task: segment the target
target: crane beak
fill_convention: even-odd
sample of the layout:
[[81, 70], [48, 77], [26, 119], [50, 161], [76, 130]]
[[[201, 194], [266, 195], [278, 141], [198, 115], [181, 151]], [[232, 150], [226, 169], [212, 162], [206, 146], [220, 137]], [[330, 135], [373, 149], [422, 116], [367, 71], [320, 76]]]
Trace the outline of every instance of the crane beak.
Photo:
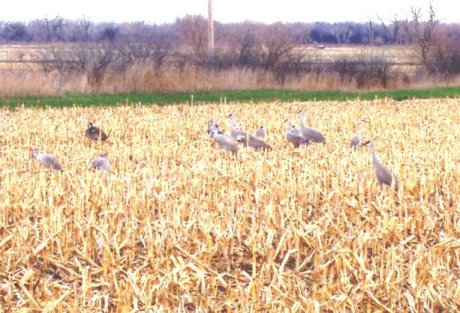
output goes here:
[[360, 146], [367, 146], [372, 142], [369, 140], [365, 142]]

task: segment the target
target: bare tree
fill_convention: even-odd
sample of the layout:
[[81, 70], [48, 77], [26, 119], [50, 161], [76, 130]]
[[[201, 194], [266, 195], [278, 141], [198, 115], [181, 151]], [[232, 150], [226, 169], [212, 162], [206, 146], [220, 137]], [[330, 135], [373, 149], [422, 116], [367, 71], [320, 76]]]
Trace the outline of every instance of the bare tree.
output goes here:
[[289, 54], [294, 48], [294, 44], [291, 35], [287, 30], [281, 23], [277, 23], [272, 25], [269, 25], [263, 36], [264, 54], [264, 65], [267, 70], [271, 70], [275, 69], [277, 65], [279, 65], [283, 58]]
[[372, 21], [369, 21], [367, 29], [367, 35], [369, 43], [369, 45], [373, 45], [374, 41], [374, 29]]
[[449, 74], [455, 69], [451, 64], [458, 62], [459, 48], [459, 43], [448, 37], [447, 33], [440, 28], [433, 6], [430, 3], [429, 12], [429, 19], [425, 22], [421, 21], [421, 9], [412, 9], [412, 26], [413, 36], [420, 59], [421, 62], [430, 73]]
[[260, 58], [261, 51], [260, 38], [258, 38], [255, 27], [252, 23], [247, 22], [242, 24], [237, 32], [237, 37], [235, 45], [237, 48], [238, 60], [238, 64], [242, 66], [253, 67], [257, 67], [261, 61]]
[[43, 23], [44, 21], [44, 25], [46, 32], [46, 37], [48, 42], [62, 41], [64, 37], [64, 18], [60, 17], [61, 16], [56, 16], [56, 17], [52, 19], [44, 18]]
[[183, 43], [184, 43], [190, 47], [197, 63], [202, 65], [206, 64], [207, 58], [207, 21], [201, 16], [196, 16], [188, 15], [183, 18], [175, 20], [176, 22], [181, 39]]
[[83, 17], [77, 21], [77, 25], [76, 30], [77, 34], [75, 34], [77, 39], [77, 41], [85, 42], [89, 42], [91, 38], [91, 32], [93, 27], [93, 23], [84, 17]]

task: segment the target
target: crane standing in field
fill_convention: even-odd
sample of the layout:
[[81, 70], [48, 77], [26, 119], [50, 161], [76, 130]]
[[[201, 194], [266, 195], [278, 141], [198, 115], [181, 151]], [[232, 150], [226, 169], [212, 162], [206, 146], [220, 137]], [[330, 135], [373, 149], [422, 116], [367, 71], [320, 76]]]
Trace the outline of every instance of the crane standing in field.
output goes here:
[[105, 154], [100, 154], [99, 157], [93, 160], [91, 165], [90, 168], [92, 170], [99, 170], [108, 172], [110, 169], [110, 165], [108, 160], [107, 159]]
[[309, 143], [308, 139], [307, 139], [301, 134], [299, 129], [297, 129], [287, 118], [284, 122], [284, 123], [286, 127], [286, 140], [294, 146], [294, 148], [298, 148], [301, 145], [308, 145]]
[[211, 119], [212, 120], [208, 120], [207, 127], [207, 132], [212, 138], [212, 131], [215, 127], [219, 128], [218, 127], [217, 123], [213, 122], [215, 121]]
[[351, 139], [350, 143], [350, 147], [354, 149], [355, 150], [359, 148], [362, 144], [362, 137], [363, 123], [367, 122], [369, 122], [361, 119], [358, 122], [358, 130], [355, 136]]
[[262, 125], [256, 129], [253, 136], [257, 138], [264, 138], [268, 135], [267, 134], [265, 127]]
[[56, 169], [54, 170], [62, 171], [62, 166], [54, 155], [45, 153], [39, 151], [37, 147], [33, 147], [32, 152], [33, 157], [41, 164], [46, 168]]
[[[262, 140], [254, 137], [247, 134], [244, 136], [240, 134], [240, 135], [234, 132], [234, 135], [236, 135], [236, 138], [227, 136], [221, 129], [220, 131], [218, 124], [212, 120], [208, 120], [208, 134], [215, 139], [215, 142], [219, 144], [218, 141], [225, 142], [224, 145], [228, 145], [229, 139], [235, 141], [244, 145], [244, 146], [253, 148], [257, 151], [271, 151], [272, 147]], [[214, 130], [217, 130], [216, 138], [213, 137]], [[221, 148], [223, 146], [219, 145]], [[244, 131], [239, 131], [242, 132]], [[233, 149], [235, 148], [230, 148]]]
[[236, 155], [239, 149], [238, 144], [233, 138], [225, 134], [221, 131], [219, 129], [218, 125], [214, 124], [211, 129], [210, 132], [211, 136], [220, 148], [226, 151], [232, 152], [232, 154]]
[[363, 144], [369, 147], [372, 151], [373, 163], [374, 174], [379, 185], [383, 185], [384, 184], [389, 186], [393, 186], [397, 192], [399, 188], [399, 182], [398, 180], [385, 165], [382, 164], [376, 151], [375, 145], [373, 141], [368, 141]]
[[227, 117], [230, 119], [231, 129], [231, 136], [235, 139], [242, 138], [240, 137], [245, 137], [249, 139], [255, 139], [255, 137], [249, 134], [245, 131], [238, 129], [236, 122], [236, 117], [234, 113], [232, 113]]
[[253, 148], [257, 151], [269, 151], [273, 150], [272, 147], [262, 140], [257, 138], [249, 138], [241, 136], [237, 138], [237, 142], [242, 143], [244, 146]]
[[106, 133], [101, 129], [93, 125], [92, 122], [89, 122], [87, 128], [85, 132], [85, 136], [90, 139], [93, 140], [97, 140], [106, 141], [108, 137]]
[[310, 142], [320, 143], [324, 143], [325, 141], [325, 137], [318, 131], [310, 127], [307, 127], [305, 124], [306, 113], [303, 109], [298, 112], [301, 116], [300, 125], [300, 129], [301, 133], [305, 139], [306, 139]]

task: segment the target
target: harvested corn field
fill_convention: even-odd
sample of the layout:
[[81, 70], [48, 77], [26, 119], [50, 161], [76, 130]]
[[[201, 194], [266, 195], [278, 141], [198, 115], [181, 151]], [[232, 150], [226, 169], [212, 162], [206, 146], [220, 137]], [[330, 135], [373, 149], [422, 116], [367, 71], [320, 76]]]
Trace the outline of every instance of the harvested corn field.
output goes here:
[[[460, 100], [440, 100], [319, 102], [178, 106], [126, 106], [106, 108], [18, 109], [1, 111], [0, 262], [0, 307], [6, 311], [25, 309], [47, 311], [146, 312], [256, 312], [263, 311], [354, 312], [452, 312], [460, 310]], [[219, 148], [205, 131], [208, 120], [213, 119], [229, 134], [229, 113], [236, 114], [240, 128], [251, 132], [263, 124], [268, 131], [267, 142], [274, 150], [266, 152], [240, 147], [236, 156]], [[356, 132], [358, 119], [369, 120], [363, 127], [363, 140], [374, 140], [381, 160], [400, 181], [399, 191], [377, 184], [372, 167], [372, 154], [366, 146], [352, 152], [348, 143]], [[327, 143], [295, 148], [286, 142], [284, 121], [287, 117], [298, 125], [300, 108], [306, 111], [306, 123], [324, 134]], [[55, 156], [62, 166], [63, 172], [45, 168], [31, 156], [34, 146]], [[105, 142], [88, 140], [84, 134], [89, 120], [109, 134]], [[103, 152], [110, 163], [110, 172], [90, 171], [91, 162]]]

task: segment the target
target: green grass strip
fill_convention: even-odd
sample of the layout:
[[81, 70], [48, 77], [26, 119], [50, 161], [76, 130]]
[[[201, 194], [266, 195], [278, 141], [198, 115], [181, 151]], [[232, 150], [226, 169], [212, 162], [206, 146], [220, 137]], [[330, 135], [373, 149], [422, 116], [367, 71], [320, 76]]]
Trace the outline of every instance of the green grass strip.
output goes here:
[[312, 92], [285, 90], [252, 90], [230, 91], [200, 92], [156, 93], [132, 93], [110, 94], [67, 94], [60, 96], [14, 97], [0, 99], [0, 107], [8, 107], [13, 108], [17, 106], [34, 107], [55, 107], [78, 106], [106, 106], [142, 104], [161, 105], [177, 104], [190, 102], [192, 93], [194, 98], [194, 103], [218, 103], [222, 101], [226, 98], [227, 103], [238, 102], [257, 102], [280, 101], [284, 102], [299, 101], [325, 100], [332, 101], [341, 101], [357, 99], [368, 100], [379, 98], [391, 98], [396, 100], [438, 98], [453, 98], [460, 97], [460, 87], [439, 87], [441, 88], [423, 89], [391, 90], [364, 92], [337, 92], [333, 91], [319, 92]]

